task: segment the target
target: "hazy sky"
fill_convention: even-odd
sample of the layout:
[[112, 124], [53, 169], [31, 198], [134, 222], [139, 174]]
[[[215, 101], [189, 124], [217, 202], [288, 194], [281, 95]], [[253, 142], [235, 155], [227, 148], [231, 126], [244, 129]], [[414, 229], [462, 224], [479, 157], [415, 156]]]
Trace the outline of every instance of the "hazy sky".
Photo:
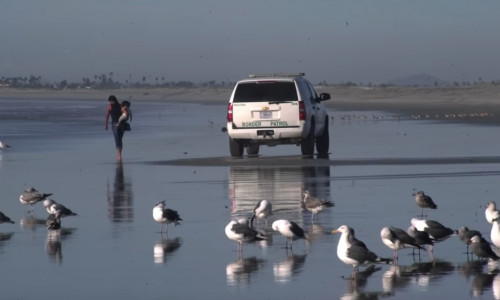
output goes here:
[[307, 77], [315, 83], [325, 80], [330, 83], [349, 81], [379, 83], [416, 74], [425, 73], [450, 81], [500, 80], [500, 0], [473, 1], [469, 0], [290, 0], [134, 0], [0, 0], [0, 76], [42, 76], [42, 79], [79, 81], [83, 78], [113, 72], [113, 78], [123, 82], [131, 75], [134, 82], [146, 75], [152, 83], [155, 77], [165, 77], [165, 81], [235, 81], [253, 73], [276, 72], [306, 72]]

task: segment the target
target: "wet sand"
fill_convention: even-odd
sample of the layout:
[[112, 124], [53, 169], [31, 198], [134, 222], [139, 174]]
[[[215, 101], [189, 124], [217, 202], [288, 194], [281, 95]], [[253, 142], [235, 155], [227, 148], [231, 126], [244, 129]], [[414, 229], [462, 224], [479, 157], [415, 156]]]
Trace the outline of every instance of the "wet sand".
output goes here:
[[[484, 204], [497, 198], [500, 172], [497, 155], [500, 151], [496, 127], [389, 118], [387, 113], [331, 110], [331, 161], [320, 159], [302, 159], [296, 146], [263, 148], [259, 158], [230, 159], [226, 134], [219, 129], [224, 123], [226, 104], [139, 102], [135, 103], [132, 130], [125, 135], [124, 163], [116, 164], [111, 133], [103, 128], [105, 102], [99, 101], [2, 101], [0, 113], [1, 137], [14, 147], [0, 154], [0, 189], [4, 200], [1, 209], [17, 224], [1, 224], [0, 260], [5, 270], [3, 295], [10, 299], [52, 299], [54, 294], [35, 292], [41, 290], [57, 290], [59, 297], [77, 299], [100, 298], [136, 299], [145, 295], [152, 299], [163, 299], [166, 292], [179, 299], [252, 299], [278, 298], [293, 299], [369, 298], [391, 296], [395, 299], [439, 299], [445, 290], [449, 298], [462, 299], [472, 292], [491, 298], [500, 287], [500, 277], [481, 264], [472, 266], [463, 243], [454, 237], [436, 246], [433, 261], [425, 251], [413, 256], [411, 250], [401, 251], [398, 265], [378, 265], [374, 268], [362, 268], [357, 281], [346, 280], [352, 269], [337, 258], [335, 251], [339, 237], [329, 233], [343, 224], [353, 227], [358, 237], [380, 256], [390, 257], [393, 252], [380, 241], [380, 229], [385, 226], [409, 227], [409, 219], [420, 213], [411, 195], [418, 188], [430, 194], [439, 206], [438, 210], [426, 211], [428, 217], [454, 229], [465, 225], [488, 236], [491, 227], [484, 218]], [[260, 222], [269, 237], [268, 243], [244, 245], [241, 257], [236, 250], [236, 244], [225, 237], [224, 228], [230, 219], [249, 216], [257, 200], [270, 199], [275, 209], [273, 219], [292, 219], [311, 235], [311, 241], [295, 241], [293, 252], [283, 249], [285, 239]], [[45, 227], [46, 212], [39, 202], [30, 216], [18, 200], [20, 192], [30, 186], [53, 194], [54, 198], [79, 214], [62, 220], [63, 232], [54, 238]], [[152, 219], [151, 209], [160, 200], [166, 200], [169, 208], [177, 210], [184, 220], [180, 226], [170, 226], [168, 234], [160, 234], [160, 225]], [[334, 201], [336, 207], [323, 211], [313, 223], [310, 213], [301, 207], [301, 194], [306, 189], [320, 197]], [[26, 273], [37, 279], [26, 289]], [[344, 115], [373, 116], [377, 118], [344, 118]], [[36, 109], [36, 118], [24, 112]], [[480, 278], [490, 279], [481, 285]], [[377, 164], [385, 160], [394, 164]], [[186, 289], [186, 281], [194, 288]]]

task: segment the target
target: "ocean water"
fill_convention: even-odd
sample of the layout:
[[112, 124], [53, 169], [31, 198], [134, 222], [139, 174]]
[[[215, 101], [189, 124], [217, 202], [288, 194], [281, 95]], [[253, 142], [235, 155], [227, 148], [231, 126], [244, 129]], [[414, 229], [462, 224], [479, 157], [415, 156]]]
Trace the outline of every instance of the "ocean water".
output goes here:
[[[225, 124], [226, 105], [214, 104], [142, 102], [134, 100], [132, 130], [126, 133], [123, 164], [116, 163], [112, 134], [104, 130], [105, 101], [56, 101], [0, 100], [0, 139], [13, 147], [0, 153], [0, 210], [13, 219], [15, 224], [0, 224], [0, 253], [2, 296], [6, 299], [98, 298], [145, 299], [374, 299], [378, 298], [413, 299], [449, 297], [455, 299], [500, 299], [500, 280], [496, 265], [472, 259], [458, 238], [452, 237], [436, 246], [433, 261], [425, 251], [400, 250], [399, 265], [377, 265], [361, 268], [356, 280], [349, 279], [353, 269], [336, 258], [338, 237], [330, 232], [344, 223], [355, 229], [357, 237], [379, 256], [392, 258], [392, 251], [380, 242], [380, 229], [385, 226], [408, 228], [410, 219], [422, 213], [411, 196], [417, 190], [423, 190], [433, 197], [439, 209], [425, 212], [427, 217], [455, 229], [464, 226], [478, 230], [488, 239], [491, 227], [484, 218], [485, 203], [498, 199], [500, 172], [500, 142], [496, 139], [498, 127], [410, 119], [378, 112], [330, 112], [331, 153], [328, 159], [303, 160], [296, 146], [262, 148], [259, 158], [228, 159], [228, 136], [220, 130]], [[249, 216], [254, 206], [261, 198], [273, 202], [274, 212], [267, 226], [263, 220], [256, 225], [270, 236], [265, 243], [244, 244], [242, 256], [236, 251], [237, 245], [225, 236], [224, 227], [232, 218]], [[79, 216], [63, 218], [60, 233], [49, 232], [45, 226], [46, 213], [40, 202], [31, 211], [19, 202], [21, 192], [31, 186], [75, 211]], [[296, 221], [308, 234], [310, 239], [294, 241], [292, 251], [283, 248], [286, 239], [271, 230], [271, 221], [282, 218]], [[160, 225], [152, 219], [152, 207], [162, 199], [184, 219], [180, 226], [169, 226], [168, 233], [160, 233]], [[320, 213], [314, 222], [300, 204], [303, 190], [334, 202], [335, 206]], [[345, 114], [365, 117], [345, 119]]]

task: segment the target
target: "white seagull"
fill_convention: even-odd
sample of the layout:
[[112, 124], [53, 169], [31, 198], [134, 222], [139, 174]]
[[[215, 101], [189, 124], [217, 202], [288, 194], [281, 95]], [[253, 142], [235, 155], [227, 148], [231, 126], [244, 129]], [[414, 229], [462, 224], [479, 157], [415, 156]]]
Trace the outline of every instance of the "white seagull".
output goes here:
[[500, 226], [499, 222], [500, 222], [497, 218], [493, 222], [491, 231], [490, 236], [492, 243], [498, 248], [500, 248]]
[[168, 224], [173, 223], [177, 226], [177, 225], [181, 225], [179, 221], [182, 221], [177, 211], [171, 209], [165, 208], [165, 201], [160, 201], [162, 202], [157, 203], [153, 209], [153, 218], [156, 222], [161, 223], [161, 232], [163, 232], [163, 224], [167, 224], [167, 233], [168, 231]]
[[43, 204], [45, 208], [49, 214], [53, 214], [58, 218], [78, 215], [63, 205], [51, 199], [46, 198], [43, 202]]
[[0, 224], [5, 223], [10, 223], [14, 224], [15, 222], [13, 221], [7, 216], [2, 212], [0, 212]]
[[416, 205], [422, 208], [422, 218], [423, 216], [423, 210], [424, 208], [437, 209], [437, 205], [434, 202], [431, 197], [427, 195], [422, 191], [419, 191], [413, 194], [413, 195], [415, 198]]
[[[436, 221], [428, 220], [423, 220], [415, 218], [411, 218], [411, 224], [419, 231], [426, 232], [434, 243], [444, 241], [452, 235], [457, 234], [457, 231], [449, 228]], [[432, 254], [433, 251], [433, 245], [429, 245], [429, 250]]]
[[33, 205], [40, 201], [44, 200], [48, 197], [52, 195], [52, 193], [48, 193], [42, 194], [37, 191], [34, 187], [30, 187], [21, 194], [19, 199], [20, 201], [23, 205], [30, 205], [30, 212], [31, 210]]
[[374, 263], [388, 263], [392, 262], [392, 259], [386, 258], [382, 258], [378, 257], [375, 253], [371, 251], [365, 246], [363, 247], [364, 243], [360, 244], [358, 243], [354, 244], [350, 242], [350, 237], [351, 233], [350, 228], [346, 225], [342, 225], [337, 229], [332, 231], [332, 233], [341, 233], [337, 248], [337, 254], [338, 258], [346, 264], [354, 266], [353, 267], [352, 279], [356, 278], [359, 266]]
[[398, 249], [408, 248], [421, 249], [426, 250], [418, 244], [416, 240], [412, 237], [405, 231], [399, 228], [393, 227], [383, 227], [380, 234], [383, 243], [392, 250], [394, 251], [393, 257], [396, 262], [398, 258]]
[[237, 220], [232, 220], [226, 225], [225, 230], [226, 235], [229, 239], [234, 241], [238, 243], [238, 251], [241, 255], [242, 249], [242, 244], [256, 241], [265, 240], [266, 238], [262, 233], [249, 226], [249, 223], [247, 219], [239, 219]]
[[334, 206], [334, 203], [330, 201], [315, 197], [311, 196], [309, 190], [305, 190], [303, 196], [304, 196], [303, 200], [304, 206], [306, 209], [312, 213], [312, 219], [314, 219], [314, 216], [326, 208]]
[[10, 146], [4, 142], [2, 141], [0, 141], [0, 148], [1, 150], [5, 150], [9, 148], [10, 148]]
[[487, 206], [485, 210], [485, 216], [488, 223], [493, 224], [493, 221], [500, 218], [500, 213], [496, 208], [496, 203], [493, 201], [491, 201], [487, 203]]
[[267, 218], [273, 214], [272, 209], [272, 205], [270, 201], [264, 200], [260, 200], [256, 205], [254, 209], [253, 214], [251, 218], [250, 224], [253, 228], [253, 221], [256, 216], [259, 221], [260, 224], [260, 219], [265, 219], [266, 225], [267, 228]]
[[298, 225], [295, 222], [283, 219], [281, 219], [273, 222], [272, 227], [273, 230], [278, 232], [285, 237], [286, 237], [286, 243], [285, 248], [288, 248], [288, 242], [290, 239], [290, 249], [292, 249], [292, 244], [294, 240], [301, 239], [306, 239], [306, 236], [303, 229]]

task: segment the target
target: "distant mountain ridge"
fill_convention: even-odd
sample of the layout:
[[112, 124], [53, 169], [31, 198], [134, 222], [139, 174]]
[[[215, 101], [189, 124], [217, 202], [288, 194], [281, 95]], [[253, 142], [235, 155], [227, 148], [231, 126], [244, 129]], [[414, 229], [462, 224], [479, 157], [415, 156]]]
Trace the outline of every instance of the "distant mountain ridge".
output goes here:
[[393, 80], [386, 83], [386, 84], [398, 86], [417, 87], [440, 87], [451, 86], [450, 82], [441, 79], [428, 74], [416, 74], [408, 77]]

